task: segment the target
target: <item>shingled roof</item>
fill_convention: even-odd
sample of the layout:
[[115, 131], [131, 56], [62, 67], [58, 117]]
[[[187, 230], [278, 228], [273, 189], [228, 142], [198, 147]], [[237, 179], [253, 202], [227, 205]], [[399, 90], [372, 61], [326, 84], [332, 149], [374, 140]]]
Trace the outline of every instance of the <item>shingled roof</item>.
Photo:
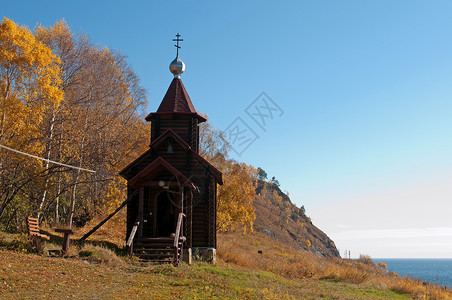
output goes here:
[[175, 113], [182, 114], [192, 114], [196, 115], [201, 122], [207, 121], [203, 116], [198, 115], [184, 86], [180, 78], [174, 78], [171, 83], [157, 111], [157, 112], [149, 114], [145, 119], [150, 122], [151, 116], [161, 114]]

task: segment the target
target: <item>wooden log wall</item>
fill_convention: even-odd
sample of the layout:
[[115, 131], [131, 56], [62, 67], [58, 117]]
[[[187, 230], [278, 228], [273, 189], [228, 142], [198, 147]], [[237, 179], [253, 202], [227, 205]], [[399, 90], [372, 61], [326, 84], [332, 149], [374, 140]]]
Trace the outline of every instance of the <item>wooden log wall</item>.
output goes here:
[[[184, 234], [187, 238], [187, 247], [216, 247], [216, 181], [209, 169], [194, 158], [192, 152], [183, 148], [177, 141], [171, 142], [174, 153], [167, 153], [168, 143], [164, 142], [160, 144], [146, 157], [136, 164], [129, 175], [133, 177], [159, 156], [166, 160], [180, 172], [199, 187], [201, 193], [197, 192], [189, 192], [186, 188], [185, 195], [190, 195], [185, 198], [186, 216], [183, 228]], [[169, 115], [157, 115], [152, 118], [151, 135], [152, 142], [168, 129], [171, 129], [183, 139], [197, 152], [199, 147], [199, 134], [198, 119], [190, 115], [173, 116]], [[154, 198], [159, 189], [156, 185], [159, 181], [178, 183], [176, 177], [168, 172], [164, 171], [147, 184], [154, 186], [153, 188], [146, 187], [145, 191], [143, 213], [145, 218], [156, 211]], [[128, 204], [127, 229], [127, 237], [128, 237], [136, 219], [138, 207], [138, 198]], [[150, 221], [154, 219], [149, 217], [143, 231], [143, 236], [152, 236], [156, 226]], [[129, 186], [130, 194], [133, 189]]]

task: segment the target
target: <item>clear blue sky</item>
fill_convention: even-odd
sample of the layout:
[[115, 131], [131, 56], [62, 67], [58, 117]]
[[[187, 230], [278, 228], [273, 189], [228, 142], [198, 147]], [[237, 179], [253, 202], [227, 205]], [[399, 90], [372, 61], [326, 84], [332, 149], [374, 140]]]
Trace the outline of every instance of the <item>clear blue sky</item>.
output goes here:
[[[140, 77], [149, 97], [148, 111], [155, 111], [172, 79], [167, 66], [176, 54], [171, 40], [178, 31], [184, 39], [180, 55], [187, 67], [182, 79], [197, 110], [207, 114], [215, 127], [224, 129], [239, 116], [260, 136], [238, 159], [262, 168], [281, 182], [282, 190], [289, 190], [292, 200], [299, 206], [304, 205], [313, 222], [334, 240], [341, 252], [349, 249], [354, 257], [362, 253], [377, 257], [452, 257], [452, 83], [452, 1], [330, 1], [158, 1], [76, 1], [9, 1], [1, 5], [2, 14], [20, 24], [33, 28], [38, 22], [47, 27], [63, 17], [75, 32], [87, 32], [93, 41], [124, 53]], [[265, 133], [247, 115], [244, 110], [264, 90], [285, 113], [269, 121]]]

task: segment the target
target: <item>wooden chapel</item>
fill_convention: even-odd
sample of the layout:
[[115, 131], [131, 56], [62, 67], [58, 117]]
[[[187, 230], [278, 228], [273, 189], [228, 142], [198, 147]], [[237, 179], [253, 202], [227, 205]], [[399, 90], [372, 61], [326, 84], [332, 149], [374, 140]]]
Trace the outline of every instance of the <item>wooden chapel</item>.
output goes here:
[[[149, 114], [144, 120], [151, 122], [151, 137], [149, 149], [121, 171], [120, 175], [128, 181], [128, 197], [132, 197], [127, 206], [127, 243], [130, 253], [139, 257], [163, 261], [171, 261], [176, 264], [182, 259], [190, 263], [193, 251], [198, 256], [214, 262], [216, 245], [216, 226], [217, 184], [222, 184], [222, 174], [199, 154], [199, 124], [207, 120], [197, 113], [180, 77], [186, 68], [179, 56], [177, 50], [177, 56], [169, 65], [174, 77], [157, 111]], [[175, 40], [179, 51], [179, 33]]]

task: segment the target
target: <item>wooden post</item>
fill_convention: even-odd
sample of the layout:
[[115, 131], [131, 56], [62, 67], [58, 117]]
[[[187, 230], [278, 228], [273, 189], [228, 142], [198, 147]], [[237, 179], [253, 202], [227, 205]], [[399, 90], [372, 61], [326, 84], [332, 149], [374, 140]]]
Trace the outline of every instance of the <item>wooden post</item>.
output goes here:
[[63, 242], [62, 247], [62, 255], [66, 255], [69, 249], [70, 243], [70, 235], [73, 234], [73, 230], [69, 228], [58, 228], [54, 230], [56, 231], [54, 232], [59, 232], [64, 234]]
[[[139, 187], [139, 196], [138, 215], [139, 223], [144, 225], [143, 222], [144, 218], [143, 217], [144, 196], [144, 187]], [[140, 226], [138, 229], [138, 237], [141, 238], [143, 234], [143, 226]]]
[[186, 217], [187, 215], [186, 222], [186, 233], [187, 241], [186, 246], [189, 248], [193, 247], [192, 246], [192, 224], [193, 208], [194, 194], [191, 192], [188, 199], [186, 209]]
[[160, 194], [159, 192], [154, 192], [152, 193], [153, 197], [152, 202], [153, 203], [152, 210], [153, 234], [154, 237], [157, 236], [157, 220], [158, 202], [158, 198]]
[[214, 213], [213, 211], [214, 219], [214, 248], [217, 249], [217, 229], [216, 231], [217, 225], [217, 217], [216, 219], [217, 213], [217, 184], [214, 180], [213, 185], [214, 189], [213, 200], [214, 202], [213, 207]]
[[[181, 194], [180, 192], [181, 196], [180, 205], [181, 206], [180, 213], [185, 214], [184, 209], [184, 187], [182, 186], [180, 188], [181, 190]], [[181, 235], [183, 235], [183, 223], [182, 221], [181, 228]]]
[[128, 249], [128, 255], [131, 256], [133, 255], [133, 243], [135, 235], [137, 231], [137, 228], [140, 227], [140, 223], [137, 218], [133, 228], [132, 229], [128, 240], [126, 244], [126, 245]]

